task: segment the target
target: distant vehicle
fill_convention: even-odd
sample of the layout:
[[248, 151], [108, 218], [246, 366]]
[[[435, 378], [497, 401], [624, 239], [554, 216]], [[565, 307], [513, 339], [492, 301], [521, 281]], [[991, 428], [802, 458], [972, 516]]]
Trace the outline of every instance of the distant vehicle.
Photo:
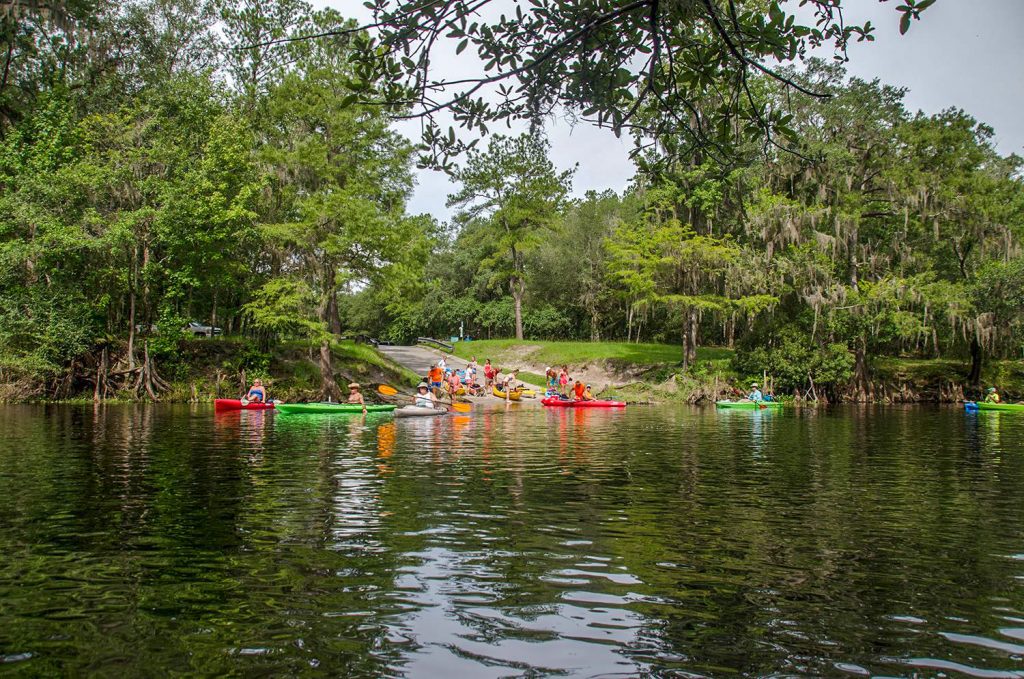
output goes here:
[[222, 328], [203, 324], [193, 321], [184, 328], [185, 331], [194, 336], [202, 336], [211, 337], [222, 334]]

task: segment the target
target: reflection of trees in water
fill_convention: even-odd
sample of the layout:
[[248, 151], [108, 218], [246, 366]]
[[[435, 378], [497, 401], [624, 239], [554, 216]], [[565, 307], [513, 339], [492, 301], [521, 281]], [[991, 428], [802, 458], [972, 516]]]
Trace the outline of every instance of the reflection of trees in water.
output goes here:
[[[191, 657], [196, 673], [236, 672], [243, 661], [224, 649], [270, 648], [265, 667], [284, 672], [305, 668], [313, 658], [347, 673], [373, 675], [419, 668], [418, 662], [441, 644], [510, 664], [510, 656], [529, 664], [542, 657], [559, 667], [561, 648], [594, 652], [597, 666], [623, 654], [641, 666], [754, 674], [799, 663], [809, 674], [831, 674], [826, 657], [889, 673], [878, 649], [963, 662], [988, 669], [1006, 668], [1006, 659], [969, 646], [953, 647], [935, 631], [992, 636], [1024, 607], [1016, 579], [1021, 573], [1019, 530], [1023, 518], [1021, 420], [965, 417], [950, 410], [859, 408], [773, 414], [755, 438], [753, 420], [688, 409], [639, 409], [617, 416], [527, 410], [474, 414], [467, 423], [448, 418], [410, 425], [383, 418], [220, 420], [163, 405], [43, 410], [14, 420], [1, 408], [0, 487], [7, 491], [0, 512], [0, 567], [16, 563], [38, 582], [62, 583], [63, 589], [9, 589], [5, 607], [24, 596], [53, 609], [90, 607], [90, 624], [72, 632], [82, 662], [98, 659], [104, 648], [133, 648], [140, 632], [163, 641], [144, 656]], [[67, 633], [66, 622], [32, 621], [33, 639]], [[478, 664], [470, 657], [451, 657], [452, 668]], [[923, 620], [914, 634], [899, 615]]]
[[[627, 644], [634, 638], [635, 615], [628, 611], [600, 613], [585, 604], [579, 609], [560, 598], [568, 590], [590, 590], [617, 598], [624, 595], [626, 587], [604, 577], [602, 572], [629, 579], [617, 561], [587, 560], [590, 554], [607, 554], [601, 527], [611, 510], [589, 506], [599, 495], [600, 482], [585, 473], [593, 449], [600, 449], [600, 434], [590, 430], [588, 416], [564, 419], [566, 438], [579, 439], [571, 461], [581, 472], [569, 485], [559, 474], [558, 425], [548, 421], [545, 411], [495, 409], [477, 412], [463, 430], [450, 417], [431, 423], [432, 429], [398, 427], [397, 473], [387, 477], [381, 503], [388, 511], [388, 538], [409, 557], [401, 581], [416, 612], [396, 622], [394, 633], [435, 644], [455, 668], [460, 662], [441, 648], [448, 643], [465, 652], [506, 660], [516, 638], [534, 638], [532, 651], [515, 655], [527, 668], [535, 656], [556, 653], [560, 636], [590, 633]], [[614, 645], [595, 647], [591, 662], [610, 671], [632, 671], [633, 664], [615, 666], [610, 659], [621, 660]], [[603, 616], [611, 626], [614, 616], [627, 621], [620, 631], [598, 633], [587, 626]], [[404, 669], [414, 673], [421, 658], [414, 644], [406, 654]], [[616, 453], [604, 449], [597, 467], [607, 469]], [[445, 448], [441, 454], [424, 448], [439, 434]], [[578, 564], [596, 573], [581, 577], [572, 573]], [[474, 639], [486, 640], [490, 650], [475, 647]], [[607, 668], [597, 661], [607, 653]], [[483, 608], [494, 612], [482, 617]]]
[[[665, 438], [664, 445], [688, 451], [678, 459], [662, 458], [656, 470], [635, 461], [628, 509], [630, 529], [615, 545], [630, 569], [648, 585], [640, 592], [676, 592], [673, 603], [641, 604], [646, 614], [663, 622], [650, 630], [653, 639], [676, 648], [692, 649], [687, 668], [723, 667], [756, 673], [756, 668], [786, 666], [789, 654], [802, 657], [811, 672], [831, 672], [824, 659], [852, 657], [904, 633], [892, 619], [895, 614], [940, 618], [954, 600], [967, 620], [994, 620], [986, 595], [965, 597], [963, 592], [980, 589], [1002, 597], [1019, 568], [985, 554], [1006, 552], [1005, 535], [985, 514], [1006, 513], [997, 504], [999, 477], [991, 473], [998, 460], [977, 460], [961, 446], [960, 419], [901, 413], [886, 414], [870, 409], [846, 409], [830, 416], [783, 415], [757, 444], [745, 445], [738, 419], [729, 417], [727, 427], [704, 427]], [[940, 637], [921, 635], [920, 650], [948, 657], [949, 649]], [[1009, 599], [1017, 610], [1023, 602], [1018, 592]], [[688, 468], [700, 464], [697, 482]]]

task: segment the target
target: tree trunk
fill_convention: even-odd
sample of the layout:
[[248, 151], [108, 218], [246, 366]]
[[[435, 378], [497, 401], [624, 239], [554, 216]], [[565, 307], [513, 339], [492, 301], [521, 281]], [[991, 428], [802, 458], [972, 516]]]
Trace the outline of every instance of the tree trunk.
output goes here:
[[600, 341], [599, 315], [595, 304], [591, 309], [591, 341], [596, 342]]
[[982, 358], [983, 358], [982, 349], [976, 335], [972, 339], [970, 344], [971, 368], [968, 381], [970, 385], [976, 387], [980, 385], [981, 380]]
[[866, 339], [862, 336], [858, 341], [855, 350], [854, 383], [854, 400], [858, 402], [867, 402], [873, 399], [873, 394], [867, 362], [866, 355]]
[[327, 339], [321, 343], [320, 350], [320, 357], [319, 362], [322, 381], [321, 393], [321, 397], [325, 399], [338, 400], [339, 396], [338, 387], [333, 374], [332, 357], [330, 343]]
[[342, 332], [342, 328], [340, 320], [340, 315], [337, 298], [337, 290], [331, 289], [329, 295], [327, 313], [328, 318], [326, 319], [331, 333], [339, 337]]
[[524, 291], [522, 281], [517, 277], [513, 277], [510, 282], [510, 287], [514, 302], [515, 326], [515, 338], [520, 341], [524, 339], [522, 315], [522, 299]]
[[134, 284], [130, 292], [129, 313], [129, 332], [127, 350], [128, 366], [129, 370], [134, 370], [135, 366], [134, 346], [136, 330], [136, 297]]
[[696, 361], [696, 357], [698, 342], [699, 319], [697, 309], [688, 309], [686, 312], [686, 319], [684, 325], [683, 348], [683, 368], [685, 369], [693, 365]]

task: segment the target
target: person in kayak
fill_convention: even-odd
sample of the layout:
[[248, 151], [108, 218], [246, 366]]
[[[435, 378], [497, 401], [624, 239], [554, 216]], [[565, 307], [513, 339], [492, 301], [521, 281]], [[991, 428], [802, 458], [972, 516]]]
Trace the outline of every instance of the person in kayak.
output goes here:
[[586, 391], [585, 385], [581, 381], [577, 380], [574, 383], [571, 394], [571, 400], [580, 401], [585, 400], [583, 397]]
[[763, 393], [760, 391], [758, 383], [754, 382], [751, 386], [752, 386], [752, 391], [747, 395], [747, 399], [754, 402], [760, 402], [764, 400]]
[[560, 393], [564, 396], [568, 396], [570, 379], [568, 373], [567, 366], [563, 365], [558, 376], [558, 384]]
[[994, 387], [989, 387], [984, 401], [987, 403], [1001, 403], [1001, 398], [996, 388]]
[[350, 404], [357, 404], [361, 405], [363, 414], [367, 413], [365, 401], [363, 396], [361, 393], [361, 384], [354, 382], [347, 385], [350, 391], [347, 402]]
[[262, 403], [266, 402], [266, 393], [264, 388], [260, 379], [255, 379], [245, 398], [251, 403]]
[[430, 390], [428, 384], [425, 382], [421, 382], [417, 387], [417, 392], [412, 398], [413, 405], [417, 407], [428, 408], [436, 408], [436, 399], [434, 395]]
[[586, 401], [591, 401], [596, 400], [592, 393], [590, 384], [586, 385], [582, 396], [579, 400]]

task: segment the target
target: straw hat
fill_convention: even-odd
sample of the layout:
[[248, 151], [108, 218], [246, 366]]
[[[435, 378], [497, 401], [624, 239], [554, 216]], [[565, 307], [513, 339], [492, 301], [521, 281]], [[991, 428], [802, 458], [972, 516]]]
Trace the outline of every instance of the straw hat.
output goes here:
[[360, 389], [361, 385], [357, 382], [353, 382], [348, 384], [348, 388], [351, 389]]
[[427, 383], [426, 382], [422, 382], [417, 385], [417, 389], [424, 388], [424, 389], [428, 389], [429, 387]]

